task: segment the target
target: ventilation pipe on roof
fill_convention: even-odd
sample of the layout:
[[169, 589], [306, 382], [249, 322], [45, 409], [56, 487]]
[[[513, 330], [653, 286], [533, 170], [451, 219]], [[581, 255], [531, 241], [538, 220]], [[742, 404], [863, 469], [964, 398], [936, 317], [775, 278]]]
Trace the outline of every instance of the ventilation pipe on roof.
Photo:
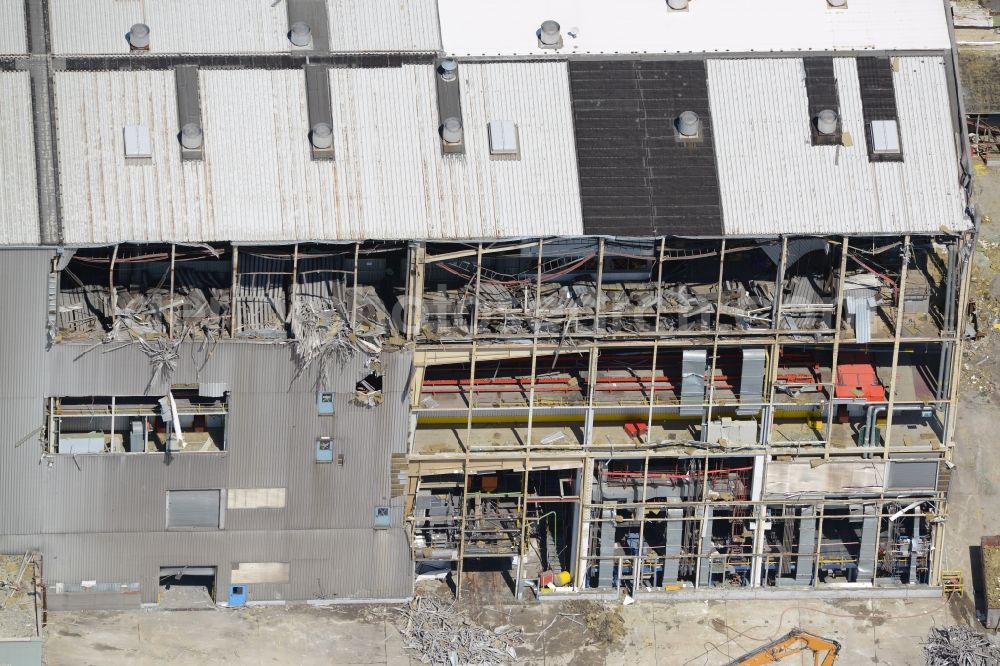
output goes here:
[[180, 140], [183, 148], [189, 150], [197, 150], [201, 148], [203, 144], [203, 131], [200, 126], [194, 123], [187, 123], [182, 127], [180, 135]]
[[701, 127], [701, 123], [697, 114], [692, 111], [683, 111], [677, 119], [677, 129], [681, 136], [687, 138], [693, 138], [699, 135]]
[[319, 150], [328, 150], [332, 148], [333, 144], [333, 134], [332, 127], [326, 123], [322, 122], [315, 124], [312, 128], [310, 138], [313, 147]]
[[456, 117], [450, 117], [444, 120], [441, 130], [441, 134], [444, 141], [450, 144], [457, 144], [463, 141], [463, 128], [460, 119]]
[[311, 28], [306, 22], [297, 22], [291, 25], [289, 35], [289, 39], [294, 46], [301, 47], [308, 47], [311, 41]]
[[559, 23], [553, 20], [545, 20], [537, 33], [540, 48], [557, 49], [563, 47], [563, 41], [560, 32], [561, 27]]
[[830, 109], [825, 109], [820, 111], [817, 117], [817, 130], [824, 135], [831, 135], [835, 133], [837, 129], [838, 119], [837, 113]]
[[442, 80], [447, 81], [454, 81], [457, 76], [457, 64], [455, 60], [451, 59], [446, 59], [441, 61], [438, 68], [438, 72]]
[[845, 8], [847, 5], [847, 0], [827, 0], [827, 4], [832, 8]]
[[131, 27], [127, 36], [128, 41], [132, 50], [148, 50], [150, 42], [150, 29], [146, 24], [138, 23]]
[[667, 4], [670, 10], [683, 10], [687, 9], [689, 4], [688, 0], [667, 0]]

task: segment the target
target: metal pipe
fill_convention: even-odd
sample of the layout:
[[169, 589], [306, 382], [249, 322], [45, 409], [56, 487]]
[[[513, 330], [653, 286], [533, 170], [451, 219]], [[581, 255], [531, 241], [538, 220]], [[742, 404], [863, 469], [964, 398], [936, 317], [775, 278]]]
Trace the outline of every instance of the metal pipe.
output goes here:
[[[873, 442], [874, 438], [874, 427], [878, 413], [884, 412], [888, 409], [888, 405], [874, 405], [869, 407], [866, 419], [865, 439], [862, 445], [866, 447], [876, 446]], [[895, 405], [893, 408], [893, 413], [911, 411], [923, 411], [927, 407], [923, 405], [903, 404], [905, 405]]]

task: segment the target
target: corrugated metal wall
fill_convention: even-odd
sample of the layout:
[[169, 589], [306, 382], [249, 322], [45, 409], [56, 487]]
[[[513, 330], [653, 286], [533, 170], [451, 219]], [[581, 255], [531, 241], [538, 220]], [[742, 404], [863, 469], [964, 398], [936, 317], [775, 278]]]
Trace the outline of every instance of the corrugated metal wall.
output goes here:
[[[390, 455], [404, 452], [408, 403], [404, 388], [412, 359], [407, 352], [383, 355], [385, 403], [370, 409], [350, 403], [356, 381], [368, 373], [360, 355], [335, 368], [326, 389], [335, 392], [336, 414], [321, 418], [316, 411], [317, 373], [308, 371], [298, 377], [290, 346], [225, 341], [207, 353], [197, 344], [185, 344], [172, 383], [221, 382], [229, 386], [231, 409], [227, 431], [228, 450], [222, 454], [43, 456], [39, 440], [46, 396], [164, 394], [166, 384], [150, 384], [151, 365], [137, 346], [58, 345], [45, 351], [46, 289], [50, 251], [6, 251], [0, 254], [0, 300], [14, 316], [0, 317], [0, 337], [5, 347], [0, 357], [0, 507], [0, 552], [35, 546], [44, 552], [46, 582], [113, 581], [142, 583], [144, 602], [155, 601], [158, 567], [184, 564], [218, 566], [220, 589], [227, 584], [232, 563], [243, 561], [292, 562], [289, 585], [251, 586], [251, 598], [404, 597], [411, 593], [412, 569], [397, 498], [390, 530], [372, 529], [374, 506], [389, 503]], [[170, 489], [287, 487], [285, 509], [227, 509], [223, 531], [166, 532], [165, 492]], [[321, 435], [333, 436], [344, 465], [314, 463], [314, 441]]]

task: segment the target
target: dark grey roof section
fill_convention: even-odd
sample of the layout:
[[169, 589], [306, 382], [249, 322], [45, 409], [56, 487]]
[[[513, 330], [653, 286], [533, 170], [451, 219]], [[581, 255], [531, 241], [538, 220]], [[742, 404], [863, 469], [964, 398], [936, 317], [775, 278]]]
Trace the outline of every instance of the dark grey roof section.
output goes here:
[[[833, 57], [808, 57], [803, 59], [812, 141], [813, 145], [839, 145], [842, 140], [842, 124], [840, 120], [841, 115], [838, 88], [834, 70]], [[835, 111], [838, 117], [837, 130], [832, 134], [823, 134], [818, 130], [816, 120], [820, 112], [827, 109]]]
[[881, 161], [903, 161], [903, 153], [883, 154], [875, 152], [871, 125], [872, 121], [894, 121], [898, 124], [898, 116], [896, 104], [892, 65], [889, 57], [866, 57], [856, 59], [862, 103], [866, 139], [870, 160], [874, 162]]
[[[722, 234], [723, 228], [705, 61], [640, 61], [606, 60], [602, 61], [570, 61], [569, 66], [584, 224], [586, 234], [613, 234], [622, 236]], [[696, 139], [680, 138], [675, 122], [683, 111], [694, 111], [702, 124]]]

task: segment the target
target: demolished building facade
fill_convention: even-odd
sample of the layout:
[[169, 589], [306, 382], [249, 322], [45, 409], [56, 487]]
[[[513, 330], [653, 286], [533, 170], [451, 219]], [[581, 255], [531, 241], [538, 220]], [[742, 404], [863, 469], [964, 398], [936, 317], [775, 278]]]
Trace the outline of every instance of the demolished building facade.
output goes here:
[[406, 598], [418, 573], [451, 571], [461, 594], [467, 570], [509, 572], [516, 595], [553, 586], [562, 594], [707, 595], [725, 588], [934, 590], [940, 583], [962, 338], [967, 334], [969, 261], [975, 239], [967, 145], [947, 9], [938, 0], [770, 0], [774, 15], [717, 0], [632, 0], [628, 16], [598, 2], [551, 1], [542, 17], [530, 2], [290, 0], [280, 5], [198, 1], [179, 6], [96, 0], [89, 9], [35, 0], [7, 4], [0, 81], [5, 107], [0, 122], [0, 299], [3, 303], [0, 414], [0, 551], [41, 551], [49, 607], [124, 607], [157, 601], [158, 576], [210, 571], [220, 603], [237, 589], [251, 601]]

